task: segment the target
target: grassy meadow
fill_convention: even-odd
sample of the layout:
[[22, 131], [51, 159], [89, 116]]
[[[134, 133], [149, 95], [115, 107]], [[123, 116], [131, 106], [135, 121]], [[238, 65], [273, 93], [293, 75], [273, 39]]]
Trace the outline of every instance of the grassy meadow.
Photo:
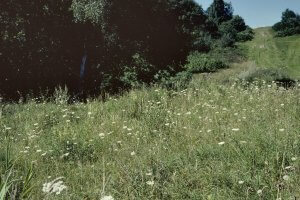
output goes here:
[[[249, 52], [251, 61], [232, 65], [232, 67], [213, 74], [197, 74], [186, 89], [174, 91], [158, 87], [152, 87], [133, 90], [119, 97], [108, 97], [106, 101], [94, 100], [83, 103], [67, 104], [67, 93], [60, 92], [51, 100], [39, 100], [33, 99], [26, 103], [12, 104], [1, 103], [0, 118], [0, 169], [1, 173], [0, 188], [0, 200], [3, 193], [10, 185], [11, 197], [29, 199], [59, 199], [63, 200], [80, 199], [92, 200], [99, 199], [134, 200], [151, 199], [173, 199], [177, 200], [190, 199], [207, 199], [211, 200], [246, 199], [300, 199], [300, 85], [287, 90], [270, 83], [256, 83], [248, 84], [236, 80], [236, 76], [242, 71], [256, 65], [261, 66], [272, 64], [287, 63], [291, 71], [298, 70], [299, 58], [292, 57], [293, 51], [279, 52], [277, 45], [297, 45], [279, 41], [287, 41], [291, 38], [275, 39], [266, 39], [265, 49], [262, 48], [259, 58], [254, 47], [261, 43], [263, 34], [270, 34], [267, 29], [257, 29], [258, 38], [247, 44], [251, 47]], [[291, 56], [284, 60], [271, 54], [281, 55]]]
[[287, 37], [274, 37], [274, 31], [269, 27], [261, 28], [255, 29], [255, 36], [254, 40], [247, 42], [244, 44], [249, 51], [248, 55], [251, 60], [255, 61], [256, 65], [260, 67], [268, 67], [281, 68], [285, 70], [293, 78], [299, 80], [300, 78], [300, 35], [296, 35]]
[[[14, 165], [11, 176], [15, 179], [26, 176], [26, 172], [32, 167], [32, 179], [28, 185], [33, 186], [31, 199], [98, 199], [107, 194], [119, 199], [287, 199], [300, 197], [300, 141], [299, 132], [300, 106], [300, 88], [289, 90], [279, 89], [274, 85], [266, 85], [259, 87], [252, 85], [246, 89], [240, 85], [223, 86], [213, 82], [198, 78], [193, 81], [188, 89], [176, 92], [157, 88], [148, 88], [132, 91], [122, 97], [112, 98], [105, 102], [91, 101], [86, 104], [78, 103], [70, 105], [63, 101], [65, 96], [58, 97], [56, 102], [37, 102], [33, 100], [25, 104], [2, 105], [0, 125], [1, 129], [1, 163], [5, 163], [7, 148]], [[57, 195], [42, 192], [43, 184], [50, 182], [58, 177], [63, 177], [63, 183], [67, 188]], [[1, 165], [2, 173], [5, 166]]]

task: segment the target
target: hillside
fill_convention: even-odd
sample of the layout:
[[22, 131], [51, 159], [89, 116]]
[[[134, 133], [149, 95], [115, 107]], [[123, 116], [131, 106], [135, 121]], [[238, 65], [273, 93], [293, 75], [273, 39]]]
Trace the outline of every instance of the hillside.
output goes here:
[[[119, 97], [108, 97], [107, 101], [91, 100], [85, 104], [80, 102], [72, 104], [67, 103], [68, 95], [62, 91], [50, 101], [33, 99], [26, 103], [14, 104], [0, 103], [0, 169], [1, 173], [0, 186], [0, 195], [11, 184], [12, 196], [21, 196], [25, 199], [59, 199], [63, 200], [80, 199], [136, 200], [144, 199], [159, 200], [170, 199], [180, 200], [189, 199], [230, 200], [247, 199], [300, 199], [300, 139], [299, 135], [300, 125], [300, 85], [288, 91], [273, 84], [258, 85], [252, 84], [246, 86], [228, 79], [235, 79], [238, 73], [247, 68], [256, 67], [252, 60], [241, 64], [235, 64], [230, 68], [214, 74], [196, 75], [187, 89], [173, 91], [158, 87], [144, 88], [133, 90]], [[251, 47], [249, 54], [258, 66], [280, 66], [286, 62], [291, 73], [298, 69], [299, 58], [292, 57], [299, 48], [292, 40], [299, 42], [299, 37], [272, 39], [270, 29], [258, 29], [255, 40], [246, 44]], [[290, 56], [289, 60], [279, 57], [284, 55]]]
[[296, 79], [300, 79], [300, 35], [293, 36], [287, 37], [278, 37], [274, 38], [274, 33], [271, 28], [267, 27], [268, 28], [261, 28], [255, 29], [255, 39], [249, 42], [245, 43], [246, 47], [249, 51], [248, 53], [250, 60], [255, 61], [256, 65], [260, 67], [279, 67], [285, 69], [290, 75], [292, 77]]

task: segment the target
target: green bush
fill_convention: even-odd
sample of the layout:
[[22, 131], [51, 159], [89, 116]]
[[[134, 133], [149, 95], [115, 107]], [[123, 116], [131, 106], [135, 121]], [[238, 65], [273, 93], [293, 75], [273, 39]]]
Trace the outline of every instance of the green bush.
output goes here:
[[247, 29], [243, 31], [238, 33], [237, 36], [237, 41], [242, 42], [244, 42], [252, 40], [254, 38], [254, 34], [253, 30], [249, 27]]
[[276, 32], [276, 36], [279, 37], [292, 36], [290, 35], [300, 34], [300, 15], [295, 13], [294, 11], [287, 9], [282, 13], [282, 17], [281, 21], [273, 25], [272, 29]]
[[186, 88], [190, 82], [192, 78], [192, 73], [188, 71], [185, 71], [177, 73], [174, 77], [171, 77], [170, 81], [173, 89], [179, 89]]
[[123, 72], [122, 77], [121, 75], [120, 80], [123, 84], [125, 88], [129, 88], [136, 87], [142, 84], [143, 83], [150, 83], [153, 79], [154, 69], [155, 71], [154, 66], [149, 63], [143, 56], [137, 53], [132, 56], [132, 60], [130, 66], [124, 66], [122, 70]]
[[188, 71], [183, 71], [176, 74], [172, 76], [173, 75], [169, 72], [171, 71], [163, 70], [161, 71], [160, 71], [155, 75], [155, 79], [156, 83], [162, 87], [169, 89], [179, 89], [186, 88], [190, 82], [192, 78], [192, 73]]
[[270, 83], [275, 82], [280, 86], [289, 87], [293, 85], [294, 85], [295, 81], [285, 72], [281, 69], [275, 68], [252, 68], [247, 71], [244, 72], [239, 75], [239, 79], [250, 83], [255, 81], [259, 82], [263, 82]]
[[191, 72], [192, 73], [214, 72], [215, 72], [219, 69], [227, 68], [228, 67], [224, 62], [219, 59], [213, 57], [208, 54], [202, 54], [198, 52], [194, 52], [188, 56], [186, 67], [187, 71]]

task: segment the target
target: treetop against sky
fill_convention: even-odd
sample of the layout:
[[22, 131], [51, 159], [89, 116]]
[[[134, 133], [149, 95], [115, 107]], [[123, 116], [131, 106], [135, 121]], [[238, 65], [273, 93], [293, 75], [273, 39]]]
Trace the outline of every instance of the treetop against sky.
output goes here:
[[[288, 8], [296, 12], [296, 13], [300, 13], [300, 0], [225, 0], [232, 3], [234, 8], [234, 13], [242, 16], [245, 20], [247, 24], [253, 28], [267, 26], [272, 26], [281, 19], [281, 15], [284, 10]], [[202, 5], [205, 10], [214, 0], [194, 0]]]

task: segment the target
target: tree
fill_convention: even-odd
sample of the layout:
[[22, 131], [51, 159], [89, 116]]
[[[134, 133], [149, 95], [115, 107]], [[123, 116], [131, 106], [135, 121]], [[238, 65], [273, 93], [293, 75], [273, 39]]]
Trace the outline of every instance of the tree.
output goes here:
[[294, 11], [287, 9], [282, 13], [282, 17], [281, 21], [273, 25], [272, 29], [276, 32], [276, 36], [282, 37], [287, 36], [298, 34], [300, 34], [300, 15], [295, 13]]
[[231, 19], [233, 15], [233, 8], [231, 4], [232, 3], [227, 3], [223, 1], [225, 0], [214, 0], [212, 4], [208, 7], [207, 12], [208, 17], [218, 25]]
[[9, 0], [0, 2], [1, 9], [0, 14], [0, 62], [1, 66], [0, 73], [1, 94], [5, 93], [16, 97], [18, 92], [25, 95], [31, 91], [37, 94], [47, 89], [51, 92], [57, 85], [67, 85], [71, 92], [78, 93], [80, 74], [80, 64], [83, 57], [87, 59], [86, 69], [83, 78], [84, 90], [96, 95], [101, 89], [116, 90], [122, 87], [121, 77], [127, 74], [129, 68], [138, 70], [130, 74], [136, 74], [139, 80], [147, 83], [153, 80], [153, 76], [161, 69], [169, 69], [172, 65], [175, 73], [181, 70], [180, 63], [185, 62], [186, 57], [193, 46], [194, 40], [202, 37], [201, 32], [205, 32], [205, 23], [207, 19], [201, 7], [192, 0], [168, 0], [164, 1], [158, 0], [141, 1], [123, 0], [68, 0], [46, 1]]

